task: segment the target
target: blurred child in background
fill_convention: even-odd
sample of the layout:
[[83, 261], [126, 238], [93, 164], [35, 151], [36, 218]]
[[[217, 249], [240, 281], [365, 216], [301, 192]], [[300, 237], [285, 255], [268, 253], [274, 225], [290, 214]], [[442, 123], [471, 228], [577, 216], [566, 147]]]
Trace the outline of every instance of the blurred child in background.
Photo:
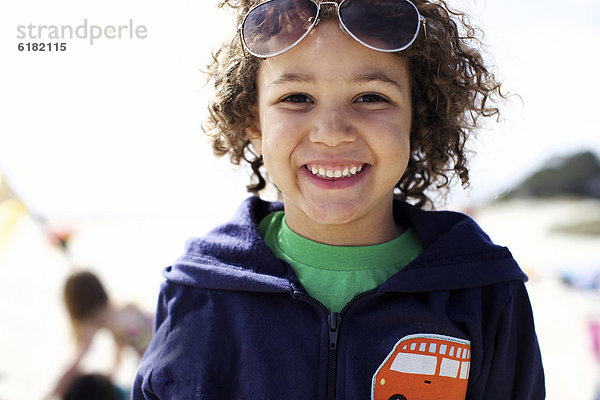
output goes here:
[[122, 389], [113, 384], [111, 380], [108, 376], [101, 374], [94, 373], [92, 374], [86, 374], [79, 376], [72, 381], [61, 400], [125, 400], [129, 398], [127, 393]]
[[121, 362], [122, 351], [127, 347], [133, 348], [141, 358], [144, 353], [152, 336], [152, 328], [153, 316], [134, 305], [117, 306], [111, 302], [102, 284], [96, 275], [89, 271], [80, 271], [69, 276], [64, 287], [64, 300], [76, 341], [77, 349], [74, 359], [59, 380], [52, 394], [61, 396], [76, 378], [81, 375], [80, 363], [88, 351], [97, 332], [102, 329], [107, 329], [112, 333], [116, 346], [114, 361], [109, 377], [115, 374]]

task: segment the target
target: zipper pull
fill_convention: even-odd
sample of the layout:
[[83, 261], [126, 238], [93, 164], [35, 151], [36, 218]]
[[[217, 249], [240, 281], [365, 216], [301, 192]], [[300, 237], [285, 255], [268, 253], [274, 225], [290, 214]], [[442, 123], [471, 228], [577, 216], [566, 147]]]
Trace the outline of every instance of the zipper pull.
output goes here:
[[329, 350], [337, 350], [337, 345], [339, 326], [341, 321], [341, 317], [338, 312], [333, 312], [328, 315], [329, 335]]

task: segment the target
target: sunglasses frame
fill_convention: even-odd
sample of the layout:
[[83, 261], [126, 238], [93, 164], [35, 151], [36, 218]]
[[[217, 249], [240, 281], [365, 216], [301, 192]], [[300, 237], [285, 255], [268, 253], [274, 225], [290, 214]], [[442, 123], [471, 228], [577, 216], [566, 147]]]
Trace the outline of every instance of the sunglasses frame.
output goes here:
[[414, 36], [407, 44], [400, 48], [394, 49], [381, 49], [368, 44], [361, 40], [348, 29], [342, 20], [340, 12], [341, 5], [348, 1], [353, 0], [343, 0], [338, 3], [334, 1], [323, 1], [318, 3], [314, 0], [305, 0], [311, 2], [316, 5], [317, 9], [313, 22], [303, 35], [297, 40], [289, 46], [275, 53], [267, 55], [257, 54], [250, 50], [245, 40], [243, 33], [243, 29], [247, 18], [255, 9], [276, 0], [267, 0], [254, 6], [247, 12], [238, 28], [239, 35], [244, 48], [251, 54], [259, 58], [270, 58], [284, 53], [294, 47], [306, 37], [320, 21], [320, 13], [322, 5], [330, 5], [335, 7], [338, 21], [341, 30], [349, 35], [355, 40], [366, 47], [381, 52], [397, 52], [402, 51], [411, 46], [419, 35], [421, 24], [423, 24], [425, 34], [426, 36], [426, 27], [427, 21], [420, 13], [417, 7], [409, 0], [403, 0], [412, 6], [416, 11], [418, 18], [418, 24]]

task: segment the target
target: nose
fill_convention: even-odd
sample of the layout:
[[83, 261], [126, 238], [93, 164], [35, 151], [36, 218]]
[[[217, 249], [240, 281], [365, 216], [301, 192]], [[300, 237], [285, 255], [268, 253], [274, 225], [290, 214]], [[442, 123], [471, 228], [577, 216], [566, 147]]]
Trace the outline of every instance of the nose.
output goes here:
[[356, 141], [358, 135], [349, 113], [339, 108], [329, 108], [320, 111], [315, 117], [309, 136], [310, 141], [314, 143], [320, 143], [328, 146], [333, 147], [346, 143], [351, 143]]

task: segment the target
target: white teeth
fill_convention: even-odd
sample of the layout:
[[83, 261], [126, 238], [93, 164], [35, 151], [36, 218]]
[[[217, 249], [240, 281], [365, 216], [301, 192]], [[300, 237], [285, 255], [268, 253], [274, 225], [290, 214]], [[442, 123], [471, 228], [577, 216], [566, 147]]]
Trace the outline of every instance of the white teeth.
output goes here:
[[310, 166], [306, 165], [307, 169], [314, 175], [323, 178], [334, 179], [338, 179], [344, 177], [349, 177], [357, 174], [362, 171], [363, 167], [362, 165], [358, 167], [354, 166], [350, 168], [346, 167], [342, 169], [325, 169], [324, 167]]

